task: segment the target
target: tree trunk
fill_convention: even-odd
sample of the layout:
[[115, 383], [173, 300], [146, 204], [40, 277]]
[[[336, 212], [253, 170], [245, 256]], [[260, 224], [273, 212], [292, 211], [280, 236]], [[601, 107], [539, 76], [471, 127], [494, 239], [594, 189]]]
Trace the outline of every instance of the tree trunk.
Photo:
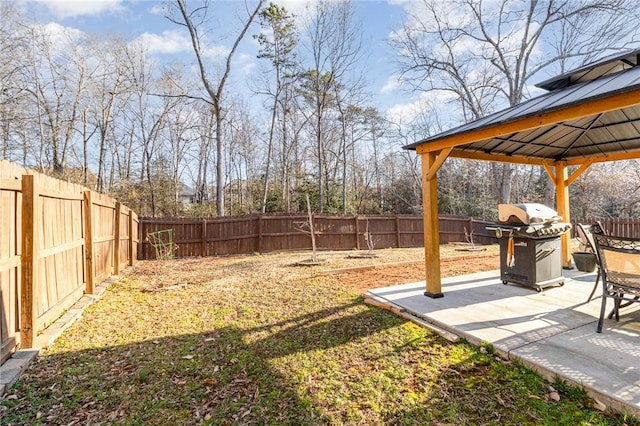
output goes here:
[[323, 212], [324, 202], [324, 188], [323, 169], [324, 167], [323, 154], [322, 133], [320, 129], [321, 123], [321, 116], [319, 112], [318, 114], [316, 122], [317, 127], [316, 132], [316, 139], [318, 159], [317, 165], [318, 169], [318, 212], [321, 213]]
[[269, 136], [268, 147], [264, 179], [263, 188], [263, 192], [261, 206], [261, 212], [264, 214], [266, 211], [266, 206], [268, 194], [268, 186], [270, 167], [272, 155], [273, 147], [273, 139], [276, 121], [277, 112], [278, 96], [277, 90], [274, 99]]
[[306, 194], [306, 200], [308, 217], [310, 233], [312, 245], [312, 262], [317, 262], [317, 257], [315, 237], [315, 229], [313, 221], [313, 217], [311, 209], [310, 202], [308, 194]]
[[221, 217], [225, 215], [224, 194], [224, 189], [225, 183], [224, 179], [225, 173], [225, 165], [223, 135], [223, 115], [218, 103], [216, 106], [216, 153], [217, 157], [216, 170], [216, 210], [217, 216]]

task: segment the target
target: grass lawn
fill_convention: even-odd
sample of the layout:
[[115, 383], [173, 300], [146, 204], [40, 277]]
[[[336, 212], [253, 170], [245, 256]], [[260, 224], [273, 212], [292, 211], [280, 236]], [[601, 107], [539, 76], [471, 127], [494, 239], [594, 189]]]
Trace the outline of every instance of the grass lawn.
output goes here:
[[550, 383], [523, 366], [497, 358], [490, 350], [463, 343], [452, 343], [385, 310], [364, 304], [360, 293], [340, 283], [340, 278], [319, 273], [326, 269], [421, 258], [422, 250], [381, 250], [379, 259], [346, 259], [347, 253], [320, 253], [330, 263], [310, 268], [292, 265], [309, 257], [309, 253], [297, 253], [139, 263], [135, 271], [113, 284], [55, 344], [42, 353], [0, 403], [0, 425], [47, 424], [84, 424], [167, 425], [201, 424], [336, 425], [344, 424], [471, 425], [639, 425], [635, 419], [591, 409], [591, 402], [582, 390], [559, 383]]

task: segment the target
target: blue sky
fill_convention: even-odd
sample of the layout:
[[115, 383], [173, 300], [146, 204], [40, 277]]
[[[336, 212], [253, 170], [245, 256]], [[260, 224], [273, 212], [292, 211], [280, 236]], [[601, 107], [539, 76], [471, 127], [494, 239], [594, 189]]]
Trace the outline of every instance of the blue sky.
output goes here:
[[[98, 35], [119, 34], [128, 41], [141, 40], [158, 61], [173, 60], [178, 57], [190, 64], [194, 59], [188, 35], [185, 30], [164, 17], [162, 1], [146, 0], [21, 0], [26, 15], [41, 24], [57, 24], [67, 28]], [[406, 3], [401, 0], [380, 1], [374, 0], [361, 0], [354, 2], [356, 23], [362, 26], [364, 58], [362, 64], [370, 96], [370, 105], [379, 108], [383, 115], [390, 111], [405, 115], [412, 102], [410, 95], [399, 90], [394, 83], [394, 52], [387, 43], [390, 33], [401, 24]], [[237, 34], [241, 24], [237, 16], [238, 10], [244, 5], [244, 1], [220, 1], [212, 0], [221, 30], [215, 34]], [[257, 43], [248, 36], [235, 58], [233, 71], [236, 78], [241, 72], [249, 79], [252, 72], [258, 72]], [[299, 0], [277, 1], [297, 16], [303, 16], [306, 1]], [[219, 37], [216, 41], [216, 47], [222, 53], [232, 44], [231, 36], [226, 39]], [[238, 82], [229, 90], [248, 90], [240, 87], [242, 82]], [[234, 29], [224, 30], [224, 26], [236, 23]], [[260, 28], [256, 25], [249, 33], [254, 35]]]

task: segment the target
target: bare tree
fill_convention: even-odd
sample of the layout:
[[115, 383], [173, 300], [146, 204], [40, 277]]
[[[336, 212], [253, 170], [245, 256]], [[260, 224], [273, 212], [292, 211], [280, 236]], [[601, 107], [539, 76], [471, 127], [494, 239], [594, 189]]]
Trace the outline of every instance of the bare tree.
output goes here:
[[100, 192], [108, 191], [109, 187], [107, 176], [110, 176], [113, 163], [108, 156], [115, 142], [113, 138], [113, 128], [116, 124], [118, 116], [131, 95], [131, 75], [126, 53], [128, 48], [124, 42], [117, 38], [106, 40], [93, 40], [93, 49], [96, 59], [100, 61], [101, 73], [96, 73], [90, 82], [91, 102], [89, 110], [89, 121], [95, 126], [98, 139], [98, 157], [96, 190]]
[[[357, 204], [351, 206], [348, 202], [350, 196], [358, 199], [359, 176], [371, 173], [372, 179], [376, 182], [379, 196], [378, 200], [381, 201], [381, 172], [379, 168], [378, 154], [381, 154], [379, 140], [383, 133], [383, 129], [386, 123], [376, 108], [360, 106], [354, 104], [350, 104], [343, 108], [341, 96], [336, 96], [341, 128], [341, 141], [339, 149], [341, 160], [342, 174], [341, 178], [342, 206], [342, 213], [346, 215], [349, 208], [358, 211]], [[349, 193], [348, 188], [353, 188], [353, 194]], [[373, 159], [364, 153], [373, 154]]]
[[[604, 52], [623, 47], [634, 40], [636, 33], [634, 2], [623, 0], [592, 0], [575, 2], [554, 0], [514, 2], [506, 0], [484, 3], [478, 0], [455, 0], [444, 2], [437, 0], [423, 0], [393, 37], [392, 44], [398, 49], [400, 56], [399, 68], [404, 82], [415, 90], [440, 92], [459, 105], [460, 121], [474, 120], [505, 106], [516, 105], [529, 95], [527, 91], [533, 77], [542, 77], [542, 71], [553, 67], [563, 69], [568, 64], [592, 59]], [[508, 203], [510, 199], [513, 168], [510, 164], [494, 165], [499, 202]]]
[[227, 191], [228, 199], [228, 211], [232, 214], [249, 214], [260, 210], [260, 202], [257, 193], [259, 166], [263, 162], [255, 142], [258, 138], [259, 132], [258, 127], [250, 114], [248, 105], [239, 101], [235, 101], [230, 110], [229, 130], [230, 128], [229, 158], [228, 162], [231, 166], [229, 172], [230, 187]]
[[179, 25], [186, 27], [189, 32], [193, 49], [198, 65], [199, 73], [210, 103], [212, 112], [215, 116], [216, 156], [216, 210], [218, 216], [224, 216], [225, 212], [224, 205], [225, 167], [224, 161], [225, 157], [224, 146], [224, 127], [225, 115], [223, 98], [225, 85], [230, 75], [232, 59], [240, 43], [262, 7], [264, 0], [260, 0], [256, 3], [255, 7], [248, 11], [248, 16], [241, 31], [236, 38], [230, 51], [226, 58], [224, 70], [216, 86], [215, 87], [204, 61], [203, 44], [203, 37], [200, 29], [205, 22], [211, 5], [206, 0], [203, 5], [190, 11], [186, 0], [176, 0], [180, 14], [181, 20], [168, 17], [171, 21]]
[[[273, 148], [278, 116], [284, 128], [281, 134], [281, 141], [285, 152], [287, 144], [286, 124], [288, 113], [288, 96], [291, 92], [290, 88], [295, 78], [296, 55], [295, 50], [297, 43], [295, 23], [293, 16], [289, 14], [285, 8], [272, 3], [260, 13], [263, 31], [256, 37], [262, 47], [258, 57], [267, 59], [271, 61], [275, 80], [273, 89], [269, 88], [271, 84], [267, 82], [267, 92], [272, 99], [271, 112], [271, 119], [268, 142], [261, 208], [263, 214], [266, 210], [270, 169], [271, 165]], [[286, 183], [283, 178], [282, 194], [286, 193]], [[282, 164], [283, 169], [287, 166]]]
[[[140, 153], [139, 184], [145, 183], [148, 187], [150, 212], [153, 218], [157, 215], [157, 197], [159, 192], [170, 193], [172, 204], [168, 209], [176, 213], [178, 180], [177, 173], [182, 152], [181, 145], [181, 135], [186, 122], [179, 112], [170, 117], [171, 113], [179, 107], [185, 108], [186, 99], [172, 95], [180, 91], [180, 86], [175, 80], [174, 71], [166, 69], [157, 79], [153, 79], [151, 64], [142, 52], [131, 49], [128, 56], [132, 77], [131, 88], [132, 96], [127, 106], [131, 117], [130, 130], [135, 129], [135, 139], [122, 149], [126, 156], [124, 169], [121, 173], [121, 179], [128, 181], [133, 178], [130, 171], [130, 166], [135, 151]], [[158, 182], [154, 177], [159, 175], [165, 176], [172, 184], [167, 188], [166, 182]], [[159, 147], [159, 140], [165, 140], [169, 146]], [[154, 170], [154, 165], [168, 168], [164, 170]], [[153, 96], [156, 91], [166, 96]], [[138, 149], [134, 149], [134, 142]]]
[[578, 178], [570, 188], [571, 194], [571, 209], [576, 212], [575, 217], [587, 219], [602, 218], [638, 217], [640, 213], [640, 168], [637, 160], [630, 160], [621, 162], [594, 164], [583, 174]]
[[309, 47], [313, 68], [306, 72], [302, 89], [303, 95], [312, 109], [312, 114], [306, 117], [313, 128], [316, 149], [318, 198], [318, 209], [320, 213], [324, 209], [326, 191], [331, 168], [327, 160], [327, 145], [330, 139], [325, 121], [328, 113], [336, 104], [335, 97], [340, 87], [346, 87], [348, 74], [353, 71], [361, 55], [360, 31], [353, 21], [353, 9], [350, 1], [339, 1], [335, 2], [320, 0], [312, 4], [311, 13], [306, 22], [306, 31], [309, 38]]
[[86, 51], [83, 41], [65, 31], [52, 35], [46, 27], [32, 26], [28, 33], [32, 41], [32, 48], [26, 51], [29, 65], [25, 75], [24, 90], [31, 94], [32, 102], [39, 131], [39, 138], [45, 156], [41, 167], [51, 169], [54, 175], [61, 177], [66, 167], [67, 158], [71, 145], [83, 93], [86, 89], [85, 58]]
[[23, 98], [28, 95], [24, 84], [21, 84], [21, 77], [25, 75], [28, 64], [24, 61], [28, 48], [28, 40], [24, 18], [19, 12], [16, 4], [9, 2], [0, 2], [0, 50], [3, 54], [0, 64], [0, 157], [4, 159], [18, 159], [22, 150], [22, 161], [26, 163], [26, 139], [24, 144], [15, 144], [16, 134], [22, 132], [25, 126], [19, 124], [24, 118]]

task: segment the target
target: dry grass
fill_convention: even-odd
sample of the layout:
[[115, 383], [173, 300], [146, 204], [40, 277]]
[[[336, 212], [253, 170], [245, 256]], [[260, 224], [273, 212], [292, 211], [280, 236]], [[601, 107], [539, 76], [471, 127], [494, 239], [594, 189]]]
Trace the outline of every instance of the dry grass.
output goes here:
[[[234, 424], [313, 425], [336, 424], [492, 424], [501, 425], [575, 424], [614, 425], [636, 421], [592, 411], [583, 391], [554, 383], [561, 396], [559, 403], [549, 398], [550, 384], [526, 368], [499, 360], [488, 348], [477, 348], [464, 343], [452, 344], [429, 331], [405, 321], [384, 310], [365, 305], [356, 288], [345, 282], [345, 277], [368, 279], [365, 272], [331, 276], [321, 275], [322, 270], [374, 263], [396, 263], [424, 259], [420, 249], [382, 250], [376, 260], [346, 259], [348, 253], [320, 253], [329, 264], [312, 267], [292, 266], [310, 253], [283, 253], [271, 255], [179, 260], [172, 262], [142, 262], [132, 274], [112, 285], [99, 301], [33, 364], [0, 405], [1, 424], [122, 424], [135, 425]], [[407, 267], [419, 275], [419, 265], [375, 268], [379, 280], [381, 271]], [[488, 265], [467, 260], [450, 264]], [[451, 247], [452, 255], [461, 255]]]

